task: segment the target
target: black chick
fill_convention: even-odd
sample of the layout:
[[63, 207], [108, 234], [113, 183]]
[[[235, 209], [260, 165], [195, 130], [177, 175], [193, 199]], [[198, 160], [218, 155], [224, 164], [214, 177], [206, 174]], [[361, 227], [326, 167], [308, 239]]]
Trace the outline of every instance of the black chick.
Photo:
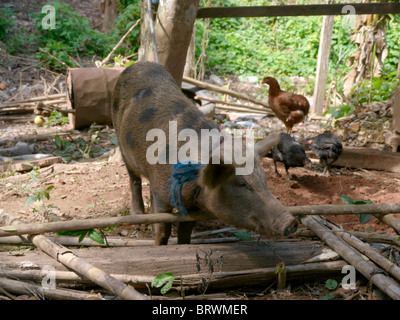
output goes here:
[[303, 166], [311, 167], [311, 161], [306, 156], [304, 148], [292, 137], [286, 133], [281, 133], [281, 139], [278, 145], [272, 149], [272, 158], [274, 162], [275, 170], [275, 174], [278, 174], [276, 162], [281, 162], [284, 164], [287, 175], [287, 180], [291, 181], [288, 170], [291, 167], [305, 167]]
[[[323, 175], [328, 171], [329, 172], [331, 165], [338, 159], [341, 154], [343, 150], [342, 144], [339, 138], [329, 131], [323, 133], [316, 136], [313, 140], [311, 145], [311, 149], [320, 160], [320, 165], [321, 163], [324, 167]], [[328, 162], [329, 159], [332, 159], [332, 161]]]

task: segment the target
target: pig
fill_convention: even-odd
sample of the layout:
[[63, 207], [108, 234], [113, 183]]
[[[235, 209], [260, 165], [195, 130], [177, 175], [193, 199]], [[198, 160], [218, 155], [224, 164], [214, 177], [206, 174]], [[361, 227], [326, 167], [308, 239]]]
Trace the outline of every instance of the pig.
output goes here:
[[[200, 134], [202, 129], [218, 130], [218, 125], [204, 115], [190, 99], [186, 97], [167, 70], [161, 65], [151, 62], [136, 62], [122, 72], [116, 83], [112, 98], [112, 117], [123, 159], [129, 175], [132, 198], [131, 214], [144, 214], [141, 176], [146, 177], [150, 181], [151, 199], [151, 212], [158, 213], [172, 212], [174, 208], [171, 198], [171, 181], [174, 171], [174, 164], [171, 160], [170, 143], [167, 143], [164, 149], [158, 148], [158, 157], [166, 159], [166, 163], [148, 161], [148, 151], [156, 139], [150, 141], [147, 133], [156, 128], [169, 134], [171, 121], [175, 121], [178, 130], [191, 129]], [[234, 161], [228, 162], [222, 157], [219, 163], [213, 163], [210, 156], [209, 162], [199, 166], [193, 179], [182, 184], [181, 195], [182, 205], [189, 211], [200, 210], [212, 213], [215, 217], [238, 227], [264, 234], [276, 233], [287, 236], [296, 230], [298, 222], [271, 193], [268, 188], [264, 172], [260, 166], [260, 159], [279, 143], [280, 134], [270, 134], [266, 139], [255, 144], [253, 151], [255, 155], [253, 172], [247, 175], [237, 175], [235, 170], [241, 166]], [[171, 223], [156, 224], [155, 245], [167, 245], [171, 232]], [[194, 222], [179, 222], [177, 231], [179, 244], [189, 243]], [[232, 147], [221, 137], [219, 147], [222, 149]], [[179, 141], [178, 146], [182, 145], [184, 141]]]

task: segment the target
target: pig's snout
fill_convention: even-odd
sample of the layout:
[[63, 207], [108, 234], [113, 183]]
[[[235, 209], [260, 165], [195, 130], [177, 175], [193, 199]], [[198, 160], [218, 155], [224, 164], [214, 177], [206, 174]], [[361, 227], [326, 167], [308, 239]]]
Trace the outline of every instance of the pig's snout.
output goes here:
[[295, 219], [293, 219], [291, 223], [288, 224], [290, 225], [285, 226], [283, 230], [283, 235], [286, 236], [287, 236], [297, 231], [298, 223], [299, 222]]

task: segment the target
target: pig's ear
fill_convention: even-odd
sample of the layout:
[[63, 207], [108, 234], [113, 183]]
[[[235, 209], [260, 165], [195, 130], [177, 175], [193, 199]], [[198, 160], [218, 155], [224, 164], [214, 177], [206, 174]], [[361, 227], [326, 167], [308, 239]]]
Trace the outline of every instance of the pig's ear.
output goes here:
[[282, 133], [279, 132], [275, 133], [271, 133], [264, 139], [260, 141], [255, 144], [255, 153], [259, 155], [260, 158], [266, 156], [269, 152], [271, 150], [277, 145], [279, 144], [281, 138], [281, 134]]
[[235, 173], [235, 166], [231, 164], [212, 164], [210, 158], [210, 163], [205, 166], [201, 171], [199, 175], [199, 185], [202, 187], [207, 187], [213, 189], [221, 185], [226, 183], [234, 177]]

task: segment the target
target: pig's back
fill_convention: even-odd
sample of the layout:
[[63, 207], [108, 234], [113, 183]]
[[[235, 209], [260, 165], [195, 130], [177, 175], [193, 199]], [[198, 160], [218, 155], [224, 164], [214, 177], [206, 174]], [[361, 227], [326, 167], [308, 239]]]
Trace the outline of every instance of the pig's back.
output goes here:
[[[168, 160], [169, 140], [169, 127], [170, 121], [176, 121], [178, 134], [181, 129], [194, 129], [200, 138], [200, 130], [217, 128], [216, 124], [204, 116], [190, 99], [185, 96], [172, 77], [162, 66], [151, 62], [138, 62], [124, 70], [117, 82], [113, 97], [113, 108], [112, 113], [114, 126], [116, 130], [123, 157], [128, 168], [137, 174], [146, 176], [155, 188], [165, 188], [173, 172]], [[146, 158], [146, 151], [156, 141], [146, 141], [146, 135], [152, 129], [160, 129], [166, 135], [166, 149], [160, 152], [165, 152], [167, 164], [149, 164]], [[178, 142], [178, 147], [183, 144], [186, 142]]]

